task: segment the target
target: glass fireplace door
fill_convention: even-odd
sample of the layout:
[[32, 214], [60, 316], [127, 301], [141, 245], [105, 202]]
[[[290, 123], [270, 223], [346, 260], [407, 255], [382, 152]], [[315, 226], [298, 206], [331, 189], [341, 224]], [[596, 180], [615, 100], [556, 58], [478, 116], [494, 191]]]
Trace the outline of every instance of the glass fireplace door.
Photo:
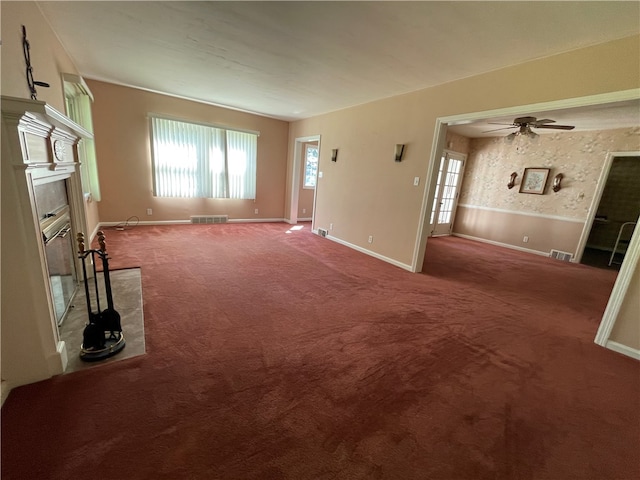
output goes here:
[[70, 233], [71, 229], [70, 223], [66, 222], [46, 241], [45, 246], [49, 277], [57, 322], [60, 326], [73, 297], [77, 285], [76, 280], [77, 276], [75, 270], [73, 237]]

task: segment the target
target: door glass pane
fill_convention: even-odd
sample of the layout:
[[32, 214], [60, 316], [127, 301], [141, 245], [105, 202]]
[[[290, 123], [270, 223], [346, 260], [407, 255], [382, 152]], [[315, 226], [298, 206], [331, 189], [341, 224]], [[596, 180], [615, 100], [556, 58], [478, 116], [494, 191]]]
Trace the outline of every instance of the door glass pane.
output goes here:
[[438, 207], [440, 190], [446, 158], [447, 157], [442, 157], [440, 163], [438, 176], [435, 190], [434, 201], [432, 208], [431, 216], [430, 220], [430, 224], [433, 224], [436, 212]]
[[461, 160], [449, 159], [444, 187], [441, 202], [441, 206], [438, 217], [438, 223], [445, 224], [450, 222], [454, 207], [458, 180], [462, 164]]

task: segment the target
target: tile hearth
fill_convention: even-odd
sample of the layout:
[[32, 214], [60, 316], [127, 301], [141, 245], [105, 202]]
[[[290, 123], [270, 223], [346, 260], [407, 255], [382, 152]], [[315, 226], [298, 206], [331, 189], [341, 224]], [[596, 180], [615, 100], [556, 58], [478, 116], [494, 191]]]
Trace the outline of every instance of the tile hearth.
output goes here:
[[[72, 306], [63, 322], [59, 327], [60, 337], [66, 344], [68, 359], [68, 365], [65, 374], [87, 368], [94, 367], [144, 354], [145, 350], [144, 325], [140, 268], [114, 270], [110, 272], [114, 307], [121, 317], [121, 324], [126, 344], [123, 350], [112, 357], [101, 361], [93, 362], [86, 362], [80, 359], [79, 355], [81, 347], [84, 328], [88, 321], [84, 285], [82, 281], [72, 301]], [[100, 295], [100, 306], [102, 310], [106, 309], [107, 305], [102, 272], [98, 272], [98, 280]], [[97, 311], [95, 296], [95, 287], [92, 279], [89, 279], [89, 288], [93, 310]]]

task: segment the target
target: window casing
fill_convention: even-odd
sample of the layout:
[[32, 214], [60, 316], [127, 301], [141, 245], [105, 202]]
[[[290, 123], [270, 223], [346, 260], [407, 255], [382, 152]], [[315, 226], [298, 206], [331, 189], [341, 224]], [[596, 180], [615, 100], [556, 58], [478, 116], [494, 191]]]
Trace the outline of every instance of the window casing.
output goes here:
[[150, 116], [151, 146], [153, 169], [153, 187], [154, 195], [160, 197], [209, 198], [256, 199], [257, 133], [240, 131], [203, 124], [183, 121], [157, 116]]
[[[88, 87], [81, 76], [70, 74], [63, 74], [66, 113], [69, 118], [89, 132], [93, 133], [92, 113], [91, 104], [93, 101], [93, 97]], [[101, 201], [101, 196], [95, 146], [93, 138], [83, 138], [78, 145], [78, 152], [80, 163], [81, 182], [84, 194], [96, 201]]]

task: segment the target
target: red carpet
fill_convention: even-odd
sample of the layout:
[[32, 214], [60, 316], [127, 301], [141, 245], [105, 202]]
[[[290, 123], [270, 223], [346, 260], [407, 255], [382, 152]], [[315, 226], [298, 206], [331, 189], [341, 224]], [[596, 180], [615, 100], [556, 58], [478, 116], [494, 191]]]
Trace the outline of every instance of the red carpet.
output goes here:
[[2, 409], [2, 479], [218, 479], [222, 480], [475, 479], [639, 479], [640, 363], [592, 344], [614, 280], [613, 273], [452, 238], [429, 240], [425, 274], [412, 274], [309, 233], [309, 227], [288, 234], [285, 223], [137, 227], [123, 232], [106, 230], [112, 268], [142, 266], [147, 355], [14, 389]]

